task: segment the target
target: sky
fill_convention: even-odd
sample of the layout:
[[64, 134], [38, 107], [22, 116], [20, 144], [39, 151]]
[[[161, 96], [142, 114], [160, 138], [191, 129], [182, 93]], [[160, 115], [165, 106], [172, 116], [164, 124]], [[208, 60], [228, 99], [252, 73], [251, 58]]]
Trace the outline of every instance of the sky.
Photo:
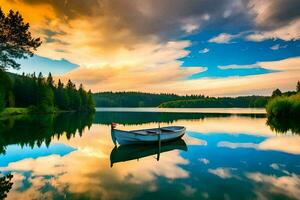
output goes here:
[[48, 72], [65, 81], [70, 79], [78, 84], [83, 83], [86, 89], [90, 89], [94, 92], [109, 91], [140, 91], [144, 92], [188, 94], [201, 94], [213, 96], [270, 95], [274, 89], [279, 88], [283, 91], [294, 90], [297, 82], [300, 78], [300, 0], [294, 0], [84, 0], [0, 0], [0, 6], [6, 13], [10, 9], [20, 12], [26, 21], [30, 23], [33, 36], [42, 38], [43, 43], [38, 49], [35, 56], [26, 60], [20, 60], [21, 68], [17, 73]]

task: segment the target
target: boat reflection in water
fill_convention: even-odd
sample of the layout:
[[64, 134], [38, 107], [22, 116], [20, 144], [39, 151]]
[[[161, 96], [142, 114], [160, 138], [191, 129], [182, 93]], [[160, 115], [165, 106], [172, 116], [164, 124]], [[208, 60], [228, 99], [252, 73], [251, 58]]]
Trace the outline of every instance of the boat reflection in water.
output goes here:
[[144, 157], [155, 155], [157, 155], [156, 159], [159, 161], [160, 155], [162, 153], [174, 150], [178, 150], [187, 151], [188, 149], [186, 144], [184, 140], [182, 139], [178, 139], [176, 140], [164, 143], [150, 144], [142, 144], [122, 145], [118, 147], [116, 145], [111, 152], [110, 156], [111, 166], [111, 167], [116, 163], [120, 162], [124, 162], [137, 159], [137, 160]]

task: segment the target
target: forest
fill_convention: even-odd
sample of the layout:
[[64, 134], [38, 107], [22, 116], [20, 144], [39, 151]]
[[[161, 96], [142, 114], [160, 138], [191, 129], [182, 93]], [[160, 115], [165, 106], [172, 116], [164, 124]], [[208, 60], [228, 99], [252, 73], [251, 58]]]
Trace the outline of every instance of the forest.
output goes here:
[[102, 92], [98, 93], [94, 93], [93, 96], [97, 107], [156, 107], [160, 105], [160, 104], [168, 101], [181, 100], [185, 100], [197, 98], [202, 98], [202, 96], [195, 95], [185, 96], [181, 96], [174, 94], [168, 94], [160, 93], [162, 94], [157, 94], [138, 92]]
[[29, 108], [29, 111], [35, 113], [51, 113], [55, 112], [59, 110], [70, 111], [94, 111], [94, 103], [91, 91], [86, 91], [81, 84], [77, 90], [76, 85], [70, 80], [69, 80], [65, 86], [59, 79], [57, 85], [54, 81], [51, 72], [46, 78], [40, 73], [36, 78], [36, 74], [26, 74], [18, 75], [0, 71], [0, 110], [3, 110], [5, 108], [12, 108], [16, 107]]
[[231, 97], [220, 97], [218, 98], [201, 95], [188, 95], [182, 96], [174, 94], [166, 94], [162, 93], [160, 94], [156, 94], [137, 92], [104, 92], [100, 93], [94, 93], [93, 96], [97, 107], [160, 107], [169, 108], [173, 107], [180, 108], [188, 107], [193, 108], [200, 107], [198, 108], [205, 107], [203, 108], [210, 107], [264, 107], [267, 102], [269, 97], [261, 96], [257, 96]]

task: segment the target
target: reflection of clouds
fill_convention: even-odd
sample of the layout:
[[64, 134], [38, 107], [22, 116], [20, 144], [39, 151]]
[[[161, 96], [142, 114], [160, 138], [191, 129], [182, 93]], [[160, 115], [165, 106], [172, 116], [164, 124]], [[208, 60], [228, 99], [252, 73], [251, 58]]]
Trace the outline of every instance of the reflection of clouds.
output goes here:
[[223, 168], [219, 167], [221, 168], [212, 169], [208, 169], [208, 172], [217, 176], [223, 179], [232, 178], [233, 176], [231, 172], [232, 169], [230, 168]]
[[252, 143], [235, 143], [226, 141], [222, 141], [218, 142], [217, 146], [220, 147], [225, 147], [234, 149], [239, 148], [252, 148], [260, 150], [272, 150], [289, 153], [294, 154], [300, 154], [300, 136], [288, 135], [284, 135], [280, 136], [272, 136], [268, 138], [267, 138], [262, 142], [258, 144]]
[[202, 145], [206, 146], [207, 144], [208, 143], [204, 140], [199, 139], [197, 138], [191, 137], [187, 135], [183, 135], [185, 136], [183, 138], [187, 145]]
[[259, 144], [259, 149], [268, 150], [273, 150], [285, 152], [295, 154], [300, 154], [300, 136], [290, 135], [283, 135], [281, 136], [277, 136], [266, 139], [266, 140]]
[[[138, 161], [134, 160], [115, 165], [114, 168], [110, 168], [110, 163], [109, 156], [113, 146], [109, 133], [110, 127], [98, 125], [93, 125], [90, 130], [85, 132], [81, 138], [77, 137], [70, 140], [61, 137], [60, 141], [72, 147], [76, 147], [76, 151], [62, 157], [58, 155], [54, 155], [33, 159], [31, 158], [16, 162], [12, 162], [7, 167], [0, 169], [6, 171], [12, 171], [15, 175], [13, 180], [16, 184], [9, 194], [8, 199], [38, 199], [43, 198], [50, 199], [58, 195], [63, 195], [69, 192], [79, 198], [83, 195], [88, 198], [115, 199], [131, 199], [133, 196], [146, 191], [153, 191], [157, 190], [156, 177], [164, 177], [171, 180], [190, 177], [188, 172], [177, 165], [188, 165], [188, 161], [180, 156], [179, 151], [173, 151], [162, 153], [159, 162], [152, 156], [143, 158]], [[23, 190], [24, 185], [21, 182], [28, 181], [27, 188]], [[50, 188], [49, 190], [43, 191], [42, 188]], [[24, 174], [31, 174], [25, 177]]]
[[280, 171], [285, 174], [289, 175], [290, 173], [286, 170], [282, 168], [285, 166], [285, 165], [274, 163], [273, 162], [270, 166], [272, 169]]
[[253, 143], [235, 143], [224, 141], [220, 141], [222, 142], [218, 142], [217, 146], [220, 147], [225, 147], [234, 149], [239, 148], [256, 148], [257, 146], [257, 144]]
[[191, 197], [192, 196], [196, 193], [197, 189], [192, 187], [192, 186], [186, 184], [185, 183], [184, 188], [182, 192], [185, 196]]
[[263, 183], [262, 187], [258, 188], [256, 188], [256, 193], [260, 200], [261, 199], [270, 199], [269, 195], [272, 193], [287, 195], [292, 198], [299, 199], [300, 199], [300, 179], [298, 175], [293, 174], [289, 176], [282, 176], [280, 177], [262, 174], [263, 173], [247, 173], [246, 176], [251, 180], [258, 183]]
[[255, 118], [236, 116], [232, 116], [228, 117], [209, 117], [202, 119], [204, 120], [199, 120], [199, 124], [195, 121], [184, 121], [184, 123], [179, 120], [179, 121], [187, 127], [187, 130], [192, 131], [196, 131], [202, 133], [220, 133], [239, 134], [243, 133], [253, 135], [258, 135], [267, 136], [274, 135], [274, 134], [266, 124], [266, 118]]
[[198, 160], [201, 162], [206, 165], [210, 163], [210, 161], [208, 159], [204, 158], [199, 158]]

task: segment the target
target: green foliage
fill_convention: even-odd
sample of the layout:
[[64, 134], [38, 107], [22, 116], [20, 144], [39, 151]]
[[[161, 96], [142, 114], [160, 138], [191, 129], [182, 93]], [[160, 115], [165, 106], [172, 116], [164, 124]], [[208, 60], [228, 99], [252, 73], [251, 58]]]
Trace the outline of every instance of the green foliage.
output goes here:
[[[50, 73], [46, 79], [40, 72], [38, 77], [35, 76], [35, 74], [24, 74], [20, 76], [16, 75], [12, 78], [9, 77], [6, 72], [2, 72], [2, 76], [0, 75], [0, 81], [5, 82], [7, 86], [4, 89], [4, 84], [0, 84], [0, 105], [2, 109], [5, 107], [14, 107], [12, 106], [21, 107], [30, 107], [31, 112], [36, 113], [52, 113], [58, 110], [87, 111], [94, 111], [94, 106], [95, 106], [91, 92], [86, 92], [82, 85], [77, 91], [76, 86], [70, 79], [68, 83], [65, 88], [63, 84], [59, 79], [57, 86], [55, 83]], [[11, 79], [14, 79], [12, 84]]]
[[222, 98], [206, 97], [203, 95], [191, 95], [181, 96], [173, 94], [157, 94], [134, 92], [105, 92], [93, 94], [95, 101], [97, 107], [159, 107], [173, 107], [184, 108], [191, 107], [189, 108], [206, 107], [264, 107], [268, 101], [268, 97], [258, 96], [249, 96], [233, 98], [227, 97]]
[[298, 81], [296, 87], [296, 92], [299, 93], [300, 91], [300, 81]]
[[294, 95], [287, 97], [289, 96], [284, 96], [276, 97], [270, 100], [267, 105], [266, 108], [268, 119], [268, 120], [267, 124], [271, 126], [271, 127], [279, 132], [286, 132], [289, 130], [296, 133], [300, 133], [300, 95], [299, 93]]
[[181, 100], [190, 99], [201, 98], [205, 96], [200, 95], [178, 96], [180, 95], [170, 94], [156, 94], [137, 92], [103, 92], [101, 93], [97, 93], [93, 94], [94, 99], [97, 107], [156, 107], [160, 105], [160, 104], [168, 101]]
[[0, 111], [4, 109], [8, 104], [10, 105], [14, 105], [14, 100], [10, 91], [11, 91], [12, 87], [12, 82], [9, 76], [5, 72], [0, 69]]
[[279, 90], [278, 88], [272, 92], [272, 97], [275, 97], [283, 95], [282, 94], [281, 90]]
[[30, 28], [29, 24], [24, 22], [22, 17], [19, 12], [15, 12], [10, 10], [6, 17], [0, 7], [0, 66], [0, 70], [4, 70], [11, 67], [15, 69], [19, 69], [20, 65], [15, 61], [16, 59], [27, 58], [28, 56], [32, 56], [34, 51], [42, 44], [39, 38], [32, 38], [29, 28]]
[[243, 97], [235, 97], [237, 98], [223, 97], [218, 98], [212, 97], [208, 97], [196, 99], [186, 100], [182, 100], [172, 101], [163, 103], [158, 107], [167, 108], [221, 108], [236, 107], [240, 108], [255, 107], [263, 107], [266, 105], [268, 97], [258, 96], [247, 96]]

